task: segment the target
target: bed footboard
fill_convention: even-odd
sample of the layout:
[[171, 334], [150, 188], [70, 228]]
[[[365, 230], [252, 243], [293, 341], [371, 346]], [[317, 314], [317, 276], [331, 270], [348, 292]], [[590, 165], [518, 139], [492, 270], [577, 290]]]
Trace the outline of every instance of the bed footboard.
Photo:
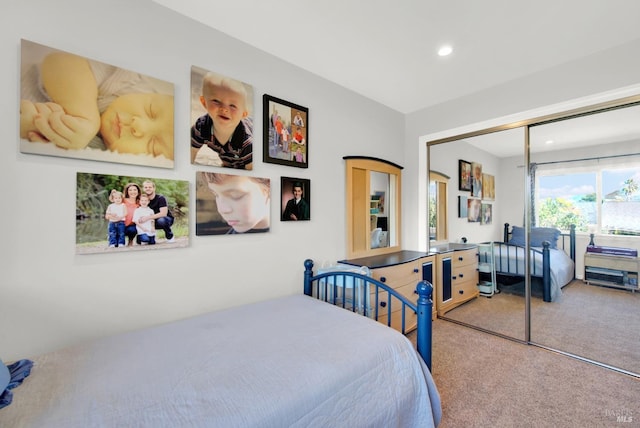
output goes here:
[[[496, 256], [496, 273], [514, 276], [525, 276], [524, 265], [516, 260], [524, 260], [524, 255], [525, 247], [509, 243], [511, 232], [509, 223], [505, 223], [503, 234], [504, 243], [494, 243], [498, 246]], [[550, 241], [542, 241], [542, 250], [531, 248], [530, 251], [531, 270], [529, 276], [541, 278], [543, 287], [543, 300], [546, 302], [551, 302], [551, 274]], [[559, 237], [558, 247], [568, 254], [570, 258], [574, 263], [574, 271], [573, 275], [575, 279], [575, 248], [576, 234], [575, 225], [571, 225], [569, 229], [569, 233], [561, 233]], [[540, 269], [534, 262], [537, 253], [542, 259], [542, 268]], [[521, 254], [517, 253], [521, 250]]]
[[[393, 312], [399, 312], [401, 325], [399, 329], [404, 335], [414, 327], [407, 324], [407, 315], [411, 313], [416, 314], [417, 351], [431, 371], [432, 323], [432, 311], [433, 303], [432, 298], [433, 286], [427, 281], [421, 281], [417, 284], [415, 293], [419, 296], [415, 304], [392, 288], [385, 284], [371, 277], [359, 273], [348, 271], [336, 271], [326, 272], [313, 276], [313, 260], [307, 259], [304, 263], [305, 268], [304, 277], [304, 294], [344, 308], [381, 322], [391, 327]], [[382, 299], [386, 299], [387, 304], [379, 304]]]
[[[496, 274], [517, 277], [525, 278], [525, 269], [524, 260], [525, 248], [521, 246], [508, 243], [501, 243], [494, 243], [495, 266]], [[530, 276], [541, 278], [543, 285], [543, 299], [546, 303], [551, 301], [551, 293], [550, 289], [551, 285], [549, 243], [545, 241], [541, 250], [530, 248]], [[541, 269], [534, 261], [536, 257], [541, 257], [542, 261]], [[483, 255], [480, 255], [482, 261]]]

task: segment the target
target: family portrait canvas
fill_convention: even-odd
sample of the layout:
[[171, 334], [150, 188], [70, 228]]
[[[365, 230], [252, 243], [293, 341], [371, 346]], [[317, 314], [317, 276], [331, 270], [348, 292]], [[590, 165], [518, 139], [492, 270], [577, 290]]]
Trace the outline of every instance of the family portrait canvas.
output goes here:
[[263, 162], [272, 163], [302, 168], [308, 168], [309, 138], [309, 110], [302, 106], [265, 94], [263, 98]]
[[271, 188], [270, 179], [251, 176], [200, 171], [196, 173], [196, 235], [230, 235], [250, 233], [264, 233], [270, 230]]
[[281, 221], [305, 221], [311, 219], [310, 202], [310, 180], [297, 178], [285, 177], [281, 177]]
[[20, 117], [20, 151], [24, 153], [169, 168], [174, 168], [174, 84], [139, 73], [22, 39], [21, 44]]
[[191, 66], [191, 150], [191, 164], [204, 165], [249, 170], [253, 169], [253, 110], [253, 90], [252, 86], [231, 77], [198, 67]]
[[189, 181], [161, 179], [155, 178], [84, 173], [77, 173], [76, 182], [76, 254], [88, 254], [187, 247], [189, 243]]

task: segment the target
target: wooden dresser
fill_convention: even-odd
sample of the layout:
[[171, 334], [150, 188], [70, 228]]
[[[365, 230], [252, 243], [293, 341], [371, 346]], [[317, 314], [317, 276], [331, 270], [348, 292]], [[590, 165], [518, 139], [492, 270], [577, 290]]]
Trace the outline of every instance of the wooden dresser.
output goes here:
[[[436, 257], [425, 252], [409, 251], [400, 251], [393, 253], [340, 261], [342, 263], [358, 266], [365, 266], [370, 269], [372, 277], [388, 285], [416, 304], [418, 296], [415, 292], [418, 282], [427, 279], [434, 287], [432, 299], [433, 303], [432, 319], [436, 318]], [[392, 296], [392, 317], [391, 326], [397, 330], [401, 330], [401, 306]], [[417, 316], [413, 313], [407, 313], [405, 323], [407, 331], [415, 329]], [[379, 294], [377, 303], [382, 310], [389, 304], [387, 295]], [[387, 324], [387, 317], [380, 316], [378, 321]], [[375, 296], [372, 295], [370, 301], [375, 303]]]
[[436, 299], [435, 299], [438, 316], [442, 316], [448, 311], [466, 302], [471, 299], [475, 298], [479, 295], [478, 284], [478, 251], [477, 246], [469, 249], [441, 252], [436, 255], [437, 265], [437, 274]]

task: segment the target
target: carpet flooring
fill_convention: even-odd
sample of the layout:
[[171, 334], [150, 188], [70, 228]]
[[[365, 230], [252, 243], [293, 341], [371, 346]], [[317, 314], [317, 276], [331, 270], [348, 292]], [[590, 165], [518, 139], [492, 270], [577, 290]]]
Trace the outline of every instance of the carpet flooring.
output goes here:
[[[544, 302], [539, 298], [531, 298], [531, 341], [539, 344], [610, 365], [636, 373], [640, 373], [640, 292], [633, 293], [629, 291], [588, 285], [578, 279], [563, 288], [561, 297], [555, 302]], [[472, 325], [495, 333], [525, 341], [525, 317], [524, 298], [520, 295], [504, 292], [509, 287], [503, 287], [502, 292], [489, 298], [480, 296], [446, 313], [445, 317], [460, 322]]]
[[561, 427], [565, 428], [604, 427], [640, 427], [640, 379], [530, 345], [520, 343], [437, 318], [433, 327], [433, 344], [432, 373], [442, 399], [443, 418], [439, 428], [508, 427]]

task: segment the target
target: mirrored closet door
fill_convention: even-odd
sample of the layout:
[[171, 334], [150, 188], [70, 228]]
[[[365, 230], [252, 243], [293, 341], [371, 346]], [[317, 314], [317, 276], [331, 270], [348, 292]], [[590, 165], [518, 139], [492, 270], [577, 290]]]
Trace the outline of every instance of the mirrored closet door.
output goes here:
[[577, 279], [561, 285], [561, 294], [556, 301], [547, 304], [534, 296], [531, 300], [531, 341], [549, 347], [635, 373], [640, 373], [640, 320], [640, 293], [637, 280], [638, 261], [636, 252], [640, 238], [640, 105], [618, 108], [530, 127], [530, 164], [528, 169], [531, 186], [530, 210], [532, 227], [556, 226], [566, 232], [573, 223], [576, 227], [576, 249], [575, 274]]
[[[494, 253], [493, 266], [497, 272], [496, 277], [486, 275], [486, 260], [478, 259], [480, 296], [439, 315], [443, 318], [589, 360], [640, 377], [640, 289], [638, 285], [640, 238], [640, 95], [624, 99], [522, 122], [459, 137], [427, 142], [428, 168], [453, 177], [449, 184], [447, 228], [450, 243], [468, 242], [478, 244], [480, 254], [489, 243]], [[497, 259], [504, 258], [504, 243], [520, 247], [531, 255], [516, 268], [499, 265]], [[494, 181], [493, 192], [484, 187], [482, 195], [474, 194], [473, 175], [478, 165], [481, 179]], [[479, 219], [471, 208], [475, 203], [480, 205]], [[514, 234], [505, 236], [503, 232], [505, 223]], [[572, 245], [568, 236], [573, 225], [575, 232]], [[442, 246], [440, 242], [430, 241], [430, 249]], [[545, 241], [551, 244], [548, 254], [544, 250]], [[492, 288], [483, 287], [487, 280], [494, 283]], [[548, 256], [549, 274], [543, 270]], [[485, 213], [490, 209], [490, 217], [482, 217], [483, 207]], [[563, 236], [557, 237], [554, 229], [560, 229]]]
[[[523, 226], [525, 205], [524, 197], [525, 191], [524, 126], [428, 146], [430, 171], [437, 171], [451, 177], [448, 184], [448, 242], [453, 243], [463, 243], [485, 245], [503, 241], [504, 223]], [[480, 295], [446, 312], [441, 317], [522, 341], [526, 340], [525, 323], [524, 278], [499, 278], [504, 283], [508, 283], [508, 288], [502, 286], [493, 278], [490, 267], [479, 274], [484, 286]], [[442, 248], [443, 242], [433, 240], [433, 235], [430, 240], [430, 248]], [[485, 184], [479, 188], [478, 182]]]

